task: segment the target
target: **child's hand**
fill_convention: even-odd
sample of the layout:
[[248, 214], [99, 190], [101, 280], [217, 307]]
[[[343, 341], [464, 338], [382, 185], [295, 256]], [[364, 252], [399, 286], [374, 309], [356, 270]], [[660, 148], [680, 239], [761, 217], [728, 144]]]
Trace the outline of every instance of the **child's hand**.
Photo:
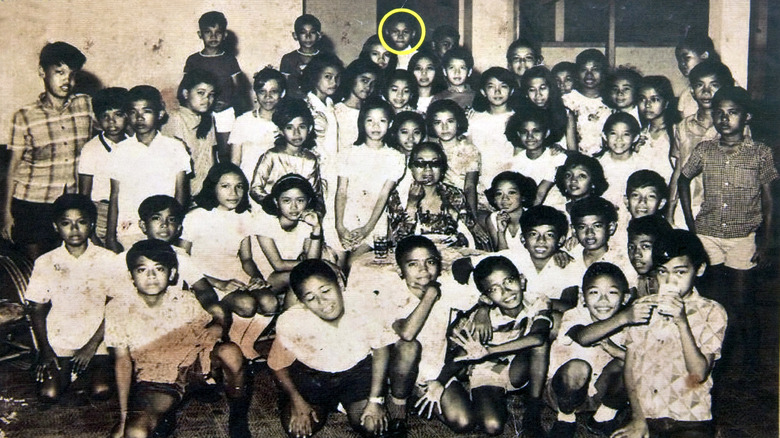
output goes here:
[[489, 342], [492, 338], [493, 331], [488, 307], [483, 306], [479, 306], [470, 321], [470, 325], [469, 329], [472, 333], [476, 333], [480, 341], [484, 343]]
[[579, 243], [575, 236], [571, 236], [565, 241], [564, 245], [563, 245], [566, 251], [572, 251]]
[[444, 390], [444, 386], [436, 380], [430, 380], [421, 386], [425, 389], [424, 395], [419, 399], [415, 405], [415, 408], [418, 408], [418, 415], [423, 416], [424, 413], [427, 407], [428, 409], [427, 419], [430, 419], [435, 408], [441, 416], [442, 412], [440, 402]]
[[361, 415], [360, 420], [360, 425], [377, 435], [384, 433], [387, 429], [388, 425], [388, 421], [387, 412], [383, 404], [368, 402]]
[[50, 367], [59, 370], [59, 366], [56, 355], [50, 347], [48, 348], [43, 348], [39, 354], [39, 361], [36, 370], [36, 382], [43, 382], [52, 376]]
[[768, 269], [771, 265], [771, 260], [768, 255], [769, 249], [769, 244], [763, 243], [758, 245], [754, 254], [751, 259], [751, 263], [756, 263], [759, 269]]
[[315, 132], [318, 138], [319, 137], [323, 136], [327, 130], [328, 124], [327, 118], [324, 112], [320, 111], [313, 112], [314, 128]]
[[554, 263], [560, 268], [565, 268], [570, 262], [574, 260], [574, 259], [571, 255], [564, 251], [558, 250], [553, 256]]
[[365, 227], [360, 227], [350, 232], [350, 236], [356, 247], [363, 242], [367, 237], [370, 231]]
[[288, 431], [298, 437], [304, 437], [309, 436], [313, 433], [312, 420], [319, 423], [319, 420], [316, 412], [308, 403], [301, 399], [299, 402], [293, 402], [292, 406], [290, 422], [288, 427]]
[[92, 342], [88, 342], [88, 343], [78, 350], [76, 352], [71, 359], [71, 361], [73, 364], [73, 372], [79, 375], [86, 370], [92, 358], [94, 357], [98, 344], [93, 344]]
[[506, 211], [500, 210], [502, 211], [497, 212], [497, 221], [496, 219], [497, 231], [500, 233], [505, 233], [508, 227], [510, 219], [509, 215]]
[[305, 210], [300, 216], [300, 220], [306, 224], [314, 228], [320, 227], [320, 219], [318, 214], [312, 210]]
[[653, 310], [656, 306], [655, 303], [648, 300], [637, 301], [628, 308], [626, 310], [626, 314], [628, 318], [628, 323], [634, 325], [644, 324], [648, 323], [652, 314]]
[[0, 229], [0, 233], [4, 239], [12, 242], [12, 230], [14, 226], [14, 220], [12, 215], [9, 212], [3, 216], [3, 222], [2, 229]]
[[246, 284], [236, 279], [231, 279], [221, 283], [218, 288], [223, 291], [230, 293], [238, 290], [247, 288]]
[[407, 205], [407, 209], [409, 205], [417, 206], [424, 197], [425, 193], [421, 184], [417, 182], [413, 182], [410, 187], [408, 194]]
[[479, 360], [487, 356], [489, 352], [483, 344], [468, 331], [464, 330], [454, 332], [452, 337], [449, 337], [451, 341], [462, 348], [465, 352], [465, 353], [454, 358], [455, 361], [462, 361]]
[[612, 434], [610, 438], [649, 438], [649, 431], [647, 423], [644, 419], [640, 419], [636, 420], [632, 419], [632, 421], [622, 428], [619, 429]]
[[675, 323], [677, 323], [686, 318], [684, 303], [678, 294], [663, 294], [659, 293], [658, 298], [658, 305], [657, 310], [659, 314], [667, 317], [671, 317]]
[[107, 238], [105, 241], [105, 248], [117, 254], [118, 254], [124, 251], [124, 249], [122, 245], [114, 238]]
[[252, 277], [249, 283], [244, 287], [249, 290], [254, 290], [267, 288], [271, 285], [261, 276], [257, 277]]

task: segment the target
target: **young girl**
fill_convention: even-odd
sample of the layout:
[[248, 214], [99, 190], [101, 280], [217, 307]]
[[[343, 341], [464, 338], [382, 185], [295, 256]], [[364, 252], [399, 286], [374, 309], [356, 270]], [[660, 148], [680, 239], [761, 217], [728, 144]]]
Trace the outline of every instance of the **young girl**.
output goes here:
[[[398, 56], [388, 51], [382, 44], [378, 36], [379, 35], [371, 35], [364, 43], [359, 56], [359, 59], [369, 60], [375, 64], [384, 72], [391, 72], [395, 70], [398, 64]], [[380, 78], [380, 82], [384, 80], [384, 78]]]
[[607, 92], [604, 98], [606, 104], [615, 110], [625, 112], [630, 114], [639, 120], [639, 116], [637, 108], [637, 90], [642, 79], [642, 75], [632, 68], [622, 67], [618, 67], [612, 74], [608, 75], [605, 85]]
[[520, 85], [521, 79], [527, 70], [537, 65], [541, 65], [544, 59], [541, 53], [541, 48], [537, 45], [532, 43], [523, 37], [511, 43], [507, 50], [506, 55], [508, 69], [514, 74], [518, 86]]
[[334, 55], [323, 53], [315, 56], [303, 71], [303, 88], [307, 93], [305, 100], [314, 119], [315, 145], [313, 152], [319, 157], [319, 164], [326, 179], [331, 176], [336, 165], [335, 159], [338, 149], [338, 127], [332, 97], [336, 92], [338, 88], [343, 67], [341, 61]]
[[610, 169], [606, 176], [610, 187], [604, 192], [603, 197], [616, 205], [621, 205], [625, 191], [626, 181], [631, 174], [640, 169], [646, 167], [646, 163], [635, 151], [635, 145], [639, 138], [640, 130], [639, 124], [633, 116], [624, 112], [616, 112], [607, 119], [603, 128], [604, 151], [597, 155], [603, 169]]
[[424, 114], [426, 111], [434, 95], [442, 91], [445, 87], [438, 73], [440, 68], [439, 59], [429, 51], [421, 50], [411, 57], [408, 67], [408, 71], [412, 72], [417, 83], [419, 97], [417, 103], [417, 111]]
[[228, 141], [230, 148], [232, 162], [240, 167], [245, 175], [252, 175], [261, 155], [273, 145], [275, 139], [280, 133], [279, 128], [273, 123], [272, 118], [277, 106], [286, 93], [287, 85], [285, 77], [278, 71], [270, 67], [266, 67], [254, 75], [253, 86], [257, 102], [256, 108], [252, 111], [243, 114], [236, 119]]
[[[548, 147], [550, 140], [548, 124], [549, 120], [546, 113], [534, 107], [529, 107], [520, 110], [509, 119], [505, 132], [506, 138], [514, 147], [514, 152], [510, 164], [511, 169], [533, 179], [539, 185], [532, 205], [539, 205], [544, 203], [553, 184], [556, 170], [566, 160], [566, 154], [556, 153], [554, 149]], [[550, 204], [552, 205], [562, 206], [565, 202], [563, 198], [552, 196], [557, 201]]]
[[[711, 38], [705, 34], [688, 33], [685, 37], [682, 38], [676, 47], [675, 52], [678, 68], [683, 76], [687, 78], [694, 67], [700, 63], [708, 59], [717, 62], [721, 62], [720, 56], [714, 48], [714, 44]], [[689, 88], [684, 88], [678, 97], [679, 101], [677, 107], [683, 118], [695, 114], [698, 110], [698, 106]]]
[[488, 221], [488, 232], [494, 247], [499, 250], [523, 251], [523, 245], [520, 238], [520, 219], [524, 210], [524, 206], [530, 206], [536, 195], [536, 184], [532, 179], [515, 172], [508, 171], [498, 174], [493, 180], [491, 186], [485, 193], [488, 201], [495, 211], [490, 214]]
[[318, 158], [311, 150], [314, 146], [314, 120], [307, 104], [299, 99], [284, 99], [278, 106], [272, 117], [273, 122], [281, 132], [274, 142], [274, 147], [263, 154], [258, 161], [254, 170], [250, 193], [253, 200], [259, 204], [269, 194], [271, 189], [278, 179], [287, 174], [294, 173], [304, 176], [315, 189], [318, 196], [322, 196], [322, 188], [320, 170]]
[[454, 101], [447, 99], [435, 101], [429, 106], [426, 117], [428, 124], [428, 133], [431, 138], [437, 140], [446, 154], [449, 165], [444, 177], [444, 182], [463, 190], [471, 213], [476, 217], [477, 207], [477, 186], [481, 169], [481, 153], [466, 136], [462, 135], [468, 130], [469, 124], [464, 110]]
[[404, 173], [404, 155], [384, 143], [393, 115], [392, 106], [378, 97], [367, 100], [362, 107], [358, 122], [359, 135], [355, 145], [340, 158], [341, 169], [339, 173], [335, 205], [335, 227], [342, 247], [357, 254], [367, 251], [370, 247], [367, 239], [374, 230], [384, 236], [387, 232], [386, 218], [384, 212], [386, 203], [391, 190]]
[[577, 88], [563, 97], [564, 104], [574, 115], [576, 124], [577, 140], [577, 150], [582, 153], [591, 156], [601, 150], [601, 133], [604, 121], [613, 112], [603, 101], [602, 96], [603, 80], [608, 70], [608, 64], [605, 56], [601, 51], [594, 49], [588, 49], [578, 54], [576, 59], [577, 71]]
[[256, 233], [257, 227], [253, 224], [247, 192], [248, 182], [238, 166], [231, 163], [219, 163], [211, 168], [195, 201], [199, 208], [191, 211], [185, 216], [181, 238], [184, 243], [184, 247], [190, 251], [194, 263], [202, 268], [207, 279], [211, 281], [223, 303], [234, 312], [244, 314], [253, 314], [245, 310], [260, 307], [261, 314], [276, 311], [276, 299], [270, 291], [262, 274], [253, 260], [250, 237]]
[[393, 123], [390, 127], [387, 137], [387, 143], [403, 154], [408, 159], [412, 149], [426, 137], [426, 129], [424, 117], [420, 113], [412, 111], [404, 111], [397, 114], [394, 118]]
[[572, 202], [591, 197], [599, 197], [606, 191], [609, 186], [605, 178], [603, 168], [600, 162], [595, 158], [577, 152], [569, 154], [563, 165], [558, 167], [555, 176], [555, 185], [568, 202], [565, 206], [567, 212], [570, 208]]
[[664, 76], [646, 76], [641, 81], [637, 91], [638, 95], [637, 104], [642, 129], [637, 146], [637, 151], [648, 168], [655, 171], [669, 181], [673, 168], [670, 156], [671, 144], [674, 139], [674, 125], [680, 121], [680, 116], [676, 103], [671, 82]]
[[551, 143], [556, 143], [566, 150], [577, 150], [576, 124], [574, 114], [568, 110], [564, 104], [560, 91], [557, 87], [553, 74], [544, 66], [536, 66], [527, 70], [521, 81], [520, 99], [517, 104], [518, 108], [533, 107], [543, 110], [547, 115]]
[[571, 92], [574, 87], [577, 68], [575, 64], [571, 62], [565, 61], [556, 64], [551, 71], [556, 80], [557, 85], [561, 95], [565, 95]]
[[382, 90], [382, 95], [387, 102], [391, 105], [396, 114], [403, 111], [413, 111], [416, 109], [419, 93], [416, 80], [413, 74], [406, 70], [398, 69], [386, 76], [385, 84]]
[[192, 157], [194, 176], [190, 182], [193, 188], [200, 188], [207, 173], [216, 161], [216, 131], [211, 111], [216, 93], [217, 80], [211, 73], [204, 70], [194, 70], [184, 75], [177, 92], [180, 108], [169, 113], [169, 119], [161, 129], [161, 133], [166, 136], [176, 138], [184, 142]]
[[363, 59], [357, 59], [347, 66], [335, 98], [338, 102], [334, 107], [335, 116], [338, 126], [338, 150], [343, 151], [350, 148], [358, 137], [357, 121], [362, 103], [369, 97], [375, 94], [377, 81], [381, 75], [381, 69], [373, 62]]

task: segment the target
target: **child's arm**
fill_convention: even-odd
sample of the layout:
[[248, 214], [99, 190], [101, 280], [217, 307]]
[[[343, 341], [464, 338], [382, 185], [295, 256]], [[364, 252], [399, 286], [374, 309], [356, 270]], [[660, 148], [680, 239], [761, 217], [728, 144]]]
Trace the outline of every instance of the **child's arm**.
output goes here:
[[80, 374], [86, 370], [98, 347], [103, 340], [105, 327], [105, 320], [103, 320], [97, 330], [86, 344], [75, 352], [72, 358], [73, 366], [73, 371], [78, 374]]
[[299, 260], [293, 259], [283, 259], [280, 254], [274, 239], [267, 237], [258, 235], [256, 237], [259, 245], [275, 272], [287, 272], [292, 270], [299, 262]]
[[644, 324], [648, 322], [650, 318], [654, 304], [651, 300], [637, 300], [635, 303], [605, 320], [595, 322], [586, 326], [580, 325], [576, 325], [569, 330], [566, 335], [579, 344], [586, 347], [590, 347], [624, 328], [629, 325], [635, 325]]
[[469, 208], [473, 216], [477, 218], [477, 185], [479, 178], [479, 172], [467, 172], [465, 176], [464, 185], [463, 191]]
[[243, 148], [243, 144], [236, 144], [228, 142], [228, 146], [230, 153], [230, 162], [240, 167], [242, 158]]
[[21, 159], [22, 159], [23, 151], [9, 147], [10, 153], [8, 168], [5, 175], [4, 188], [5, 199], [3, 205], [3, 218], [2, 237], [9, 241], [12, 240], [12, 229], [14, 225], [14, 220], [11, 211], [11, 207], [15, 185], [14, 177], [16, 176]]
[[679, 332], [682, 346], [682, 350], [686, 368], [689, 374], [689, 380], [698, 383], [702, 383], [706, 381], [709, 375], [714, 359], [712, 354], [704, 355], [699, 348], [692, 333], [685, 310], [685, 306], [683, 301], [677, 294], [661, 294], [659, 291], [658, 300], [658, 306], [657, 310], [659, 314], [671, 317]]
[[48, 341], [48, 336], [46, 320], [48, 314], [52, 306], [51, 302], [41, 303], [30, 301], [31, 313], [31, 324], [34, 336], [37, 343], [39, 352], [38, 363], [36, 370], [36, 377], [38, 381], [43, 381], [49, 374], [49, 365], [59, 369], [56, 355]]
[[90, 198], [91, 198], [91, 194], [93, 186], [93, 175], [79, 173], [78, 175], [79, 193]]
[[395, 180], [386, 180], [378, 196], [370, 217], [368, 221], [364, 226], [352, 231], [353, 239], [357, 242], [362, 242], [371, 234], [384, 211], [389, 196], [395, 185]]
[[322, 257], [323, 237], [323, 232], [320, 220], [320, 217], [318, 213], [314, 211], [303, 212], [300, 220], [312, 227], [310, 238], [304, 242], [304, 252], [306, 259], [318, 259]]
[[509, 221], [508, 215], [502, 211], [498, 211], [496, 217], [496, 226], [494, 226], [491, 220], [487, 220], [488, 232], [490, 239], [497, 251], [506, 250], [508, 249], [508, 245], [506, 237], [506, 231]]
[[251, 239], [249, 236], [244, 238], [241, 242], [239, 250], [239, 256], [243, 271], [250, 276], [250, 281], [247, 287], [251, 289], [258, 288], [262, 288], [268, 286], [262, 274], [253, 259], [251, 245]]
[[118, 210], [118, 196], [120, 188], [120, 182], [112, 178], [110, 181], [110, 186], [109, 207], [107, 215], [107, 228], [105, 240], [106, 248], [118, 253], [122, 252], [123, 248], [117, 240]]
[[572, 151], [577, 151], [578, 149], [577, 133], [576, 118], [573, 112], [567, 110], [567, 125], [566, 132], [567, 150]]
[[175, 186], [175, 191], [174, 198], [186, 209], [189, 205], [189, 199], [190, 193], [189, 180], [187, 176], [186, 172], [182, 171], [177, 173], [176, 177]]
[[133, 371], [133, 367], [132, 358], [128, 347], [114, 348], [115, 376], [120, 413], [119, 422], [112, 428], [111, 435], [112, 438], [119, 438], [124, 436], [125, 422], [126, 422], [129, 405], [129, 398], [132, 381]]
[[[679, 200], [688, 229], [695, 234], [695, 220], [694, 220], [691, 208], [691, 199], [690, 184], [691, 180], [683, 175], [679, 175], [677, 185]], [[673, 216], [673, 210], [669, 213]]]
[[288, 396], [292, 405], [290, 422], [287, 426], [287, 431], [296, 436], [310, 436], [313, 430], [312, 421], [319, 422], [316, 411], [311, 406], [303, 397], [297, 389], [290, 375], [289, 367], [278, 369], [273, 371], [282, 389]]
[[761, 232], [757, 239], [757, 248], [755, 253], [751, 259], [751, 262], [756, 263], [762, 268], [766, 268], [770, 266], [771, 261], [768, 255], [769, 250], [772, 246], [773, 229], [772, 224], [773, 198], [771, 188], [771, 183], [761, 184], [761, 201], [762, 219]]
[[266, 187], [273, 165], [271, 157], [267, 152], [261, 156], [256, 165], [254, 173], [251, 182], [250, 196], [257, 202], [261, 203], [263, 198], [268, 195]]
[[339, 237], [343, 246], [350, 248], [354, 245], [349, 232], [344, 226], [343, 223], [345, 208], [347, 200], [347, 191], [349, 183], [349, 178], [345, 177], [339, 176], [337, 180], [337, 189], [335, 199], [335, 226]]
[[536, 197], [534, 201], [533, 206], [542, 205], [551, 188], [555, 185], [553, 182], [547, 180], [543, 180], [539, 185], [537, 189]]
[[[372, 366], [371, 387], [368, 402], [361, 415], [359, 423], [369, 430], [374, 430], [376, 434], [383, 432], [387, 427], [387, 413], [384, 404], [370, 401], [381, 398], [384, 391], [384, 384], [387, 378], [387, 373], [390, 355], [390, 347], [386, 346], [378, 349], [372, 349]], [[370, 427], [366, 424], [369, 420], [374, 423], [374, 427]]]
[[393, 330], [398, 334], [400, 338], [406, 341], [411, 341], [415, 340], [417, 336], [422, 329], [428, 317], [433, 306], [440, 296], [441, 292], [439, 283], [437, 283], [427, 285], [422, 298], [416, 308], [405, 318], [396, 320], [392, 325]]
[[649, 429], [643, 412], [641, 400], [639, 397], [637, 384], [639, 376], [635, 374], [635, 366], [636, 359], [629, 346], [626, 356], [626, 362], [624, 366], [624, 382], [632, 413], [632, 418], [629, 423], [612, 434], [611, 438], [649, 438]]
[[451, 340], [465, 350], [465, 354], [455, 358], [456, 361], [473, 360], [480, 360], [495, 355], [503, 355], [517, 352], [524, 349], [541, 346], [547, 341], [552, 324], [550, 320], [545, 318], [540, 318], [533, 322], [531, 329], [528, 334], [502, 344], [496, 345], [484, 345], [476, 338], [466, 331], [457, 332], [453, 333]]
[[213, 324], [219, 324], [222, 328], [222, 338], [225, 339], [229, 332], [230, 327], [232, 324], [232, 313], [224, 309], [220, 303], [217, 293], [208, 278], [205, 276], [190, 286], [190, 288], [203, 309], [210, 313], [213, 319]]

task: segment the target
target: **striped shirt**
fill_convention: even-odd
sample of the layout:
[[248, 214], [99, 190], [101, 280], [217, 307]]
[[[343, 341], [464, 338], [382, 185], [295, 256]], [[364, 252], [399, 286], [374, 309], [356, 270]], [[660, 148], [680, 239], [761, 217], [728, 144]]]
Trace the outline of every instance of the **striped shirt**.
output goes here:
[[91, 98], [83, 94], [74, 94], [67, 99], [62, 109], [53, 109], [44, 102], [45, 93], [41, 95], [37, 101], [22, 108], [14, 114], [9, 149], [23, 152], [14, 179], [15, 187], [13, 193], [14, 198], [30, 202], [45, 203], [53, 203], [56, 198], [65, 192], [73, 193], [77, 190], [76, 168], [81, 150], [92, 134], [93, 120]]

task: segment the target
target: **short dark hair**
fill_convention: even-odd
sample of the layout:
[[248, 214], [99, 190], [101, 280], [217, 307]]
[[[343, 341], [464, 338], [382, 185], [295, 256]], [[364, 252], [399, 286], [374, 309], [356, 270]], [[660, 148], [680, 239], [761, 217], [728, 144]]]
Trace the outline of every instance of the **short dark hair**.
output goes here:
[[195, 203], [200, 207], [209, 211], [217, 207], [219, 203], [216, 197], [216, 187], [221, 177], [226, 174], [237, 174], [246, 188], [242, 197], [235, 210], [236, 213], [242, 213], [249, 210], [250, 206], [248, 198], [249, 184], [246, 177], [241, 169], [235, 164], [228, 162], [214, 164], [210, 169], [206, 177], [203, 181], [202, 188], [194, 198]]
[[429, 137], [437, 138], [433, 127], [434, 115], [441, 112], [450, 112], [455, 116], [457, 127], [456, 134], [459, 136], [468, 131], [469, 122], [466, 114], [462, 107], [454, 101], [450, 99], [442, 99], [431, 102], [426, 111], [426, 118], [428, 125], [427, 129]]
[[[306, 101], [297, 98], [285, 97], [278, 103], [272, 116], [272, 121], [281, 132], [287, 124], [297, 117], [303, 118], [307, 125], [311, 127], [301, 148], [310, 149], [315, 146], [314, 119]], [[285, 144], [285, 138], [280, 134], [278, 134], [274, 143], [277, 147]]]
[[752, 99], [749, 93], [743, 88], [735, 86], [727, 86], [719, 89], [713, 97], [712, 106], [714, 109], [724, 101], [729, 101], [733, 102], [740, 107], [747, 113], [754, 114], [754, 110], [755, 110]]
[[570, 213], [572, 224], [586, 216], [597, 216], [601, 217], [607, 222], [617, 222], [618, 217], [617, 212], [617, 208], [609, 201], [600, 197], [588, 197], [574, 202], [571, 207], [571, 213]]
[[485, 195], [491, 207], [496, 210], [500, 209], [494, 199], [498, 184], [502, 182], [511, 182], [516, 186], [520, 194], [523, 206], [530, 206], [535, 199], [537, 188], [535, 181], [531, 178], [525, 176], [520, 173], [512, 171], [504, 171], [495, 176], [492, 180], [491, 187], [485, 190]]
[[688, 49], [694, 52], [698, 55], [703, 55], [706, 51], [709, 55], [708, 59], [720, 62], [721, 60], [720, 56], [715, 49], [714, 44], [711, 38], [703, 32], [687, 32], [678, 42], [675, 50], [675, 54], [684, 49]]
[[60, 41], [46, 44], [41, 50], [39, 58], [39, 66], [45, 69], [52, 66], [58, 66], [64, 64], [68, 66], [71, 70], [80, 70], [86, 62], [86, 58], [84, 54], [75, 47], [65, 42]]
[[627, 125], [631, 133], [635, 137], [639, 137], [641, 130], [641, 128], [637, 119], [630, 113], [622, 111], [617, 111], [609, 116], [604, 123], [602, 130], [602, 132], [606, 134], [616, 123], [623, 123]]
[[336, 55], [325, 52], [320, 52], [319, 54], [315, 55], [303, 70], [301, 83], [304, 91], [309, 92], [314, 91], [322, 73], [326, 68], [331, 67], [335, 68], [340, 74], [343, 70], [343, 63]]
[[162, 95], [158, 89], [149, 85], [137, 85], [128, 91], [126, 103], [127, 105], [126, 110], [131, 109], [133, 103], [140, 100], [145, 100], [149, 102], [154, 110], [159, 113], [165, 109]]
[[567, 196], [564, 178], [565, 173], [570, 169], [577, 166], [581, 166], [587, 169], [591, 176], [592, 192], [592, 196], [600, 196], [606, 191], [609, 186], [604, 175], [604, 171], [598, 159], [576, 152], [569, 154], [563, 165], [558, 167], [556, 171], [555, 183], [561, 193], [565, 196]]
[[726, 65], [718, 61], [708, 59], [696, 65], [690, 72], [688, 78], [691, 86], [697, 81], [706, 76], [715, 76], [717, 80], [721, 83], [721, 87], [734, 86], [734, 79], [731, 71]]
[[626, 184], [626, 196], [630, 196], [633, 191], [641, 188], [650, 187], [654, 188], [662, 199], [668, 199], [668, 187], [664, 178], [654, 171], [647, 169], [641, 169], [631, 174], [628, 178]]
[[[480, 81], [480, 90], [484, 90], [487, 84], [490, 79], [496, 79], [501, 82], [507, 84], [510, 90], [509, 95], [513, 94], [517, 86], [514, 74], [505, 68], [501, 67], [491, 67], [481, 74]], [[488, 111], [490, 106], [487, 97], [480, 92], [475, 93], [475, 94], [472, 106], [475, 111], [482, 112]]]
[[474, 60], [472, 55], [470, 51], [464, 47], [458, 46], [451, 49], [443, 56], [441, 66], [445, 71], [451, 60], [455, 59], [459, 59], [464, 61], [468, 69], [473, 69], [474, 64]]
[[170, 209], [173, 216], [182, 221], [184, 217], [185, 213], [184, 209], [180, 203], [173, 197], [166, 195], [153, 195], [143, 200], [138, 208], [138, 214], [141, 221], [146, 222], [155, 214], [165, 210]]
[[590, 62], [594, 62], [600, 65], [602, 69], [606, 72], [608, 69], [608, 64], [607, 59], [603, 52], [597, 49], [591, 48], [592, 49], [587, 49], [579, 53], [576, 57], [575, 62], [578, 70], [584, 67], [586, 63]]
[[410, 14], [402, 11], [398, 11], [400, 12], [395, 13], [388, 17], [385, 24], [383, 28], [383, 33], [389, 34], [389, 28], [396, 25], [398, 23], [404, 23], [418, 31], [417, 28], [419, 26], [418, 21]]
[[392, 124], [394, 113], [392, 106], [385, 100], [378, 96], [372, 96], [362, 103], [359, 111], [357, 124], [358, 136], [353, 145], [362, 145], [366, 140], [367, 136], [365, 130], [365, 121], [369, 111], [376, 109], [384, 111], [388, 118], [389, 124]]
[[447, 25], [443, 25], [436, 27], [432, 34], [432, 41], [440, 41], [446, 37], [450, 37], [454, 39], [457, 45], [460, 39], [460, 35], [458, 31], [453, 26]]
[[[505, 131], [505, 138], [515, 147], [520, 148], [524, 148], [519, 131], [526, 122], [533, 121], [540, 125], [542, 130], [550, 130], [550, 121], [548, 112], [540, 108], [530, 105], [523, 105], [512, 114], [507, 121]], [[547, 134], [543, 142], [544, 146], [548, 146], [550, 141], [551, 136]]]
[[400, 151], [402, 150], [399, 140], [398, 135], [400, 127], [407, 122], [412, 121], [416, 123], [420, 128], [422, 136], [421, 139], [425, 139], [426, 135], [426, 123], [423, 115], [415, 111], [401, 111], [394, 117], [393, 122], [389, 129], [385, 140], [387, 144]]
[[652, 257], [654, 266], [660, 266], [677, 257], [688, 256], [696, 269], [698, 269], [703, 265], [708, 263], [708, 258], [707, 253], [696, 234], [686, 230], [674, 229], [667, 233], [661, 235], [653, 244]]
[[436, 142], [422, 141], [422, 142], [414, 146], [410, 152], [407, 166], [411, 167], [413, 163], [417, 158], [421, 151], [428, 150], [436, 152], [442, 162], [441, 170], [442, 176], [442, 180], [448, 168], [448, 161], [447, 156], [440, 144]]
[[[634, 87], [634, 105], [636, 105], [638, 91], [642, 78], [642, 76], [635, 68], [620, 66], [611, 73], [607, 75], [605, 82], [605, 89], [609, 90], [618, 80], [626, 80]], [[604, 97], [605, 103], [612, 108], [616, 108], [617, 107], [615, 103], [612, 99], [609, 93], [606, 93]]]
[[671, 232], [673, 228], [671, 226], [664, 218], [658, 215], [649, 215], [638, 218], [634, 218], [629, 221], [627, 229], [627, 233], [630, 239], [632, 236], [643, 235], [649, 236], [656, 240], [662, 236]]
[[577, 74], [577, 64], [567, 61], [563, 61], [556, 64], [552, 69], [552, 74], [555, 75], [562, 72], [567, 72], [573, 75]]
[[95, 205], [87, 196], [79, 194], [63, 194], [56, 199], [52, 205], [52, 218], [55, 221], [62, 217], [67, 210], [78, 210], [87, 217], [89, 221], [93, 224], [96, 222], [97, 214], [97, 210]]
[[414, 75], [410, 71], [403, 69], [397, 69], [385, 75], [384, 84], [382, 90], [382, 96], [387, 100], [389, 89], [393, 82], [397, 80], [402, 80], [408, 83], [410, 91], [410, 98], [408, 104], [411, 108], [416, 108], [419, 97], [419, 90], [417, 81]]
[[567, 236], [569, 227], [569, 223], [565, 214], [559, 210], [553, 207], [545, 205], [539, 205], [531, 207], [524, 212], [520, 219], [521, 232], [525, 234], [529, 232], [537, 226], [546, 225], [552, 226], [555, 230], [558, 238]]
[[282, 193], [291, 189], [296, 188], [302, 191], [308, 198], [306, 209], [317, 209], [318, 202], [318, 198], [314, 190], [308, 180], [302, 176], [294, 173], [289, 173], [278, 179], [272, 188], [271, 193], [262, 200], [261, 207], [267, 214], [278, 217], [281, 213], [278, 206], [277, 202]]
[[311, 25], [317, 32], [321, 32], [321, 23], [319, 19], [313, 15], [309, 14], [304, 14], [296, 18], [294, 22], [294, 29], [295, 33], [299, 33], [303, 31], [303, 26], [307, 25]]
[[534, 54], [534, 56], [537, 61], [538, 62], [543, 59], [541, 49], [541, 45], [526, 38], [519, 38], [511, 43], [507, 49], [506, 56], [507, 62], [511, 61], [510, 57], [512, 52], [521, 47], [526, 47], [530, 49]]
[[290, 287], [297, 297], [301, 299], [303, 294], [301, 287], [304, 281], [314, 276], [318, 276], [335, 283], [339, 285], [339, 275], [331, 265], [320, 259], [310, 259], [299, 262], [290, 272], [289, 279]]
[[619, 267], [611, 263], [605, 262], [596, 262], [590, 265], [583, 276], [582, 285], [583, 290], [593, 283], [594, 280], [602, 276], [607, 276], [613, 279], [622, 293], [625, 294], [629, 292], [629, 287], [627, 279], [625, 275]]
[[218, 11], [211, 11], [205, 13], [200, 17], [198, 21], [199, 29], [202, 31], [206, 30], [210, 27], [219, 26], [224, 32], [227, 28], [227, 20], [224, 14]]
[[128, 270], [132, 270], [137, 265], [138, 261], [141, 257], [145, 257], [162, 265], [169, 269], [173, 269], [178, 267], [178, 261], [177, 256], [171, 245], [164, 241], [155, 239], [147, 239], [135, 243], [128, 251], [125, 258]]
[[403, 262], [404, 258], [412, 251], [419, 248], [423, 248], [428, 249], [430, 253], [434, 255], [439, 261], [441, 264], [441, 255], [435, 244], [429, 239], [421, 235], [410, 235], [400, 240], [397, 244], [395, 254], [396, 263], [400, 266]]
[[287, 88], [287, 83], [286, 79], [282, 73], [275, 69], [270, 67], [266, 67], [253, 75], [253, 90], [255, 93], [259, 92], [268, 81], [276, 80], [280, 87], [283, 94]]
[[503, 256], [489, 256], [479, 262], [474, 269], [473, 274], [474, 283], [479, 291], [484, 294], [488, 291], [483, 288], [482, 284], [484, 280], [494, 272], [498, 270], [505, 270], [513, 276], [519, 276], [520, 273], [517, 267], [507, 258]]
[[96, 91], [92, 96], [92, 103], [94, 115], [99, 119], [105, 111], [116, 109], [124, 111], [126, 110], [127, 103], [126, 103], [128, 92], [127, 88], [117, 87], [109, 87]]

